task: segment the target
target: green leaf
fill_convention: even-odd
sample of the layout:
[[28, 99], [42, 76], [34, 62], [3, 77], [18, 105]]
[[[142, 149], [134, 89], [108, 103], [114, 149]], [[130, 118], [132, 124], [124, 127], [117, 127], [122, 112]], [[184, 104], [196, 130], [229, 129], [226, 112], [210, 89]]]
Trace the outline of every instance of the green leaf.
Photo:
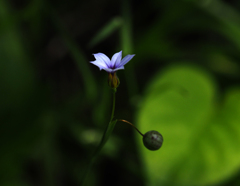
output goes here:
[[[177, 66], [169, 69], [164, 72], [157, 75], [149, 87], [144, 101], [138, 113], [137, 119], [140, 130], [144, 133], [151, 130], [156, 130], [162, 134], [164, 139], [163, 144], [160, 150], [153, 152], [146, 149], [142, 143], [139, 145], [142, 153], [150, 184], [148, 185], [184, 185], [184, 186], [217, 184], [233, 175], [240, 168], [240, 150], [239, 146], [240, 140], [240, 88], [228, 92], [223, 103], [216, 104], [216, 93], [215, 84], [211, 77], [200, 69], [187, 66]], [[186, 94], [179, 94], [179, 86], [182, 90], [186, 90]], [[138, 142], [143, 142], [139, 138]], [[165, 85], [169, 85], [167, 89]]]
[[90, 42], [89, 41], [88, 47], [91, 48], [95, 46], [106, 39], [107, 38], [116, 31], [120, 27], [122, 23], [122, 19], [120, 17], [116, 17], [114, 18], [109, 22], [94, 36]]

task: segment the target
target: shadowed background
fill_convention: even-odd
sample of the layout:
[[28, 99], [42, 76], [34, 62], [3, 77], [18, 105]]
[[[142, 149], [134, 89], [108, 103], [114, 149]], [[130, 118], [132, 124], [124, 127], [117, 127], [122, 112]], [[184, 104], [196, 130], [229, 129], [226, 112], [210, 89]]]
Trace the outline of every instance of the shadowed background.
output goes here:
[[115, 118], [125, 119], [137, 126], [142, 133], [152, 130], [157, 130], [163, 135], [164, 143], [159, 151], [150, 151], [143, 147], [141, 136], [127, 124], [117, 123], [113, 133], [87, 178], [86, 185], [93, 186], [104, 185], [193, 186], [215, 185], [220, 186], [240, 184], [240, 89], [239, 81], [240, 77], [240, 2], [236, 0], [227, 1], [219, 0], [187, 0], [169, 1], [165, 0], [131, 1], [90, 0], [86, 1], [68, 0], [51, 1], [43, 0], [0, 0], [0, 7], [0, 158], [0, 186], [79, 186], [88, 159], [100, 140], [111, 114], [111, 91], [107, 84], [108, 74], [88, 62], [95, 60], [92, 54], [101, 52], [110, 57], [115, 53], [123, 49], [123, 55], [137, 54], [118, 74], [121, 82], [116, 95], [116, 109]]

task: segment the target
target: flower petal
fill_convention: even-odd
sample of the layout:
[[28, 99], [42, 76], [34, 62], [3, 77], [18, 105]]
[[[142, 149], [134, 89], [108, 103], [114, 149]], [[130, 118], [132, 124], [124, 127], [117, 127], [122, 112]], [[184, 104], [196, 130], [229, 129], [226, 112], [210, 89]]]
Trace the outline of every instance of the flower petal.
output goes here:
[[116, 53], [112, 56], [111, 63], [112, 67], [111, 65], [112, 68], [117, 68], [121, 61], [122, 55], [122, 51], [121, 51], [117, 53]]
[[103, 68], [103, 70], [108, 71], [106, 72], [112, 73], [116, 70], [108, 68]]
[[98, 60], [93, 61], [89, 62], [99, 67], [100, 69], [101, 70], [107, 68], [108, 68], [106, 64]]
[[110, 60], [105, 54], [101, 53], [96, 53], [98, 54], [93, 54], [96, 60], [97, 61], [98, 61], [103, 64], [104, 62], [109, 68], [111, 63]]
[[117, 69], [104, 68], [102, 69], [110, 73], [116, 72], [118, 70], [124, 69], [123, 65], [122, 67], [116, 68]]
[[123, 66], [131, 60], [135, 55], [135, 54], [131, 55], [128, 55], [123, 58], [118, 66], [120, 67]]
[[124, 69], [124, 66], [122, 66], [120, 67], [113, 70], [115, 71]]

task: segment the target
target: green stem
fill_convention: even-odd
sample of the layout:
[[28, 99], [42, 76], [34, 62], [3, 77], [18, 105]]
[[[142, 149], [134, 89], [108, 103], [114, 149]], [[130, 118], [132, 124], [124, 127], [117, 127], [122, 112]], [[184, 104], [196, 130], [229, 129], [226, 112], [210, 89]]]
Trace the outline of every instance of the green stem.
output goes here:
[[115, 107], [115, 98], [116, 88], [111, 90], [113, 90], [113, 101], [112, 110], [110, 122], [111, 123], [114, 117]]
[[113, 104], [111, 116], [110, 122], [109, 122], [105, 131], [102, 138], [100, 143], [93, 154], [90, 160], [86, 170], [84, 174], [80, 185], [82, 185], [83, 186], [87, 177], [88, 173], [89, 173], [94, 162], [96, 158], [105, 144], [109, 138], [114, 128], [117, 121], [118, 120], [115, 120], [113, 121], [115, 109], [115, 97], [116, 89], [113, 89]]

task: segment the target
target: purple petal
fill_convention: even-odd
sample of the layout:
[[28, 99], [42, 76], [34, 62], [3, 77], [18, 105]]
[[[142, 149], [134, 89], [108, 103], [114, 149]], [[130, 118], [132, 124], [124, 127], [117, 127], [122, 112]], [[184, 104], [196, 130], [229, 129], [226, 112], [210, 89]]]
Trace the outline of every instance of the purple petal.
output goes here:
[[106, 72], [112, 73], [116, 70], [108, 68], [103, 68], [103, 70], [108, 71]]
[[121, 51], [117, 53], [116, 53], [112, 56], [111, 63], [112, 66], [111, 67], [117, 68], [119, 64], [121, 61], [122, 55], [122, 51]]
[[119, 70], [124, 69], [124, 66], [122, 66], [113, 70], [115, 71]]
[[99, 67], [100, 69], [101, 70], [105, 68], [108, 68], [106, 64], [105, 63], [98, 60], [93, 61], [89, 62]]
[[116, 72], [118, 70], [124, 69], [123, 65], [122, 67], [116, 68], [117, 69], [104, 68], [102, 69], [110, 73]]
[[96, 53], [98, 54], [93, 54], [96, 59], [97, 62], [98, 60], [100, 62], [99, 65], [101, 62], [102, 66], [104, 62], [109, 68], [110, 63], [111, 64], [110, 60], [105, 54], [101, 53]]
[[128, 55], [124, 57], [121, 61], [119, 65], [120, 66], [118, 67], [123, 66], [131, 60], [135, 55], [135, 54], [131, 55]]

